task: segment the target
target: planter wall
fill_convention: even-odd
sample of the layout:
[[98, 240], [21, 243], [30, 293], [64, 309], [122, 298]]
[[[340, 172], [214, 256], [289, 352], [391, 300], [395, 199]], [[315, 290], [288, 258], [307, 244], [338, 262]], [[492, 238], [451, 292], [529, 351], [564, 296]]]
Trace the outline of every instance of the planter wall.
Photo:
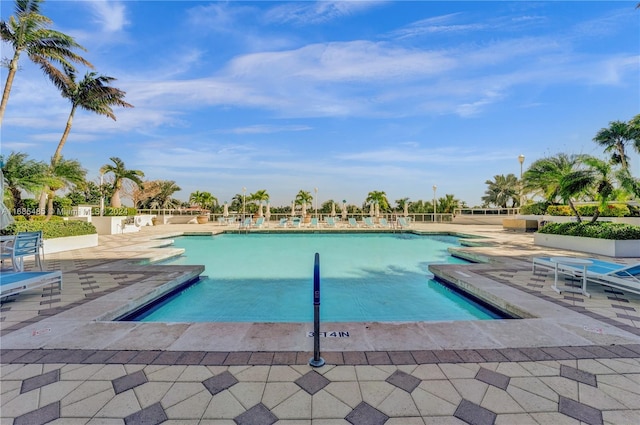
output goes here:
[[558, 235], [534, 233], [534, 242], [536, 245], [596, 254], [612, 257], [640, 257], [640, 240], [614, 240]]
[[49, 239], [44, 239], [43, 242], [44, 251], [45, 255], [58, 252], [80, 249], [98, 246], [98, 234], [91, 234], [89, 235], [73, 236]]
[[139, 231], [139, 227], [133, 225], [129, 225], [125, 228], [124, 221], [128, 218], [125, 216], [96, 216], [92, 218], [92, 223], [96, 228], [99, 235], [109, 235], [132, 232]]

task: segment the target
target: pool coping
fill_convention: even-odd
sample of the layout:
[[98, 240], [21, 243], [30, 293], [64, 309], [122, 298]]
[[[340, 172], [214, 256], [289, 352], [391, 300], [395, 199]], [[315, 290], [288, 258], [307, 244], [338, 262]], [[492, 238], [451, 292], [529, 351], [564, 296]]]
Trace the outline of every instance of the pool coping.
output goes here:
[[[467, 290], [472, 287], [485, 300], [508, 303], [510, 309], [527, 319], [488, 321], [447, 322], [395, 322], [321, 323], [321, 330], [338, 335], [348, 333], [347, 337], [322, 337], [322, 352], [402, 352], [419, 350], [498, 350], [510, 347], [529, 348], [541, 347], [626, 345], [640, 343], [640, 336], [614, 321], [603, 321], [601, 316], [590, 316], [531, 293], [524, 292], [521, 287], [511, 287], [481, 274], [487, 265], [476, 264], [472, 265], [431, 265], [435, 274]], [[195, 266], [134, 265], [123, 260], [123, 271], [153, 271], [154, 275], [143, 281], [87, 301], [60, 313], [37, 321], [37, 328], [49, 330], [34, 337], [32, 326], [26, 326], [3, 335], [3, 349], [41, 349], [140, 350], [185, 352], [198, 351], [221, 352], [309, 352], [313, 346], [313, 339], [308, 334], [313, 328], [312, 323], [139, 323], [106, 321], [116, 317], [139, 300], [145, 301], [170, 287], [184, 283], [203, 272]], [[110, 264], [95, 268], [109, 270]], [[595, 333], [589, 330], [598, 328], [602, 332]], [[441, 234], [451, 234], [444, 232], [431, 232]]]

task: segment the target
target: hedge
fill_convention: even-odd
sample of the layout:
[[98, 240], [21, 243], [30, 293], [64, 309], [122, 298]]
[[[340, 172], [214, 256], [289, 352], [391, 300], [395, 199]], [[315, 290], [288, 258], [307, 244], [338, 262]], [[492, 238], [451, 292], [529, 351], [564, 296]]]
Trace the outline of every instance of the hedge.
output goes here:
[[590, 223], [592, 222], [581, 222], [579, 223], [572, 222], [568, 223], [551, 223], [547, 224], [538, 230], [539, 233], [561, 235], [586, 237], [603, 239], [622, 240], [640, 240], [640, 226], [636, 226], [622, 223], [600, 222]]
[[92, 223], [77, 220], [61, 221], [51, 221], [47, 222], [41, 221], [36, 221], [16, 220], [15, 223], [0, 231], [4, 235], [13, 235], [19, 232], [38, 231], [42, 230], [44, 239], [48, 239], [71, 236], [78, 236], [83, 235], [96, 234], [97, 230]]

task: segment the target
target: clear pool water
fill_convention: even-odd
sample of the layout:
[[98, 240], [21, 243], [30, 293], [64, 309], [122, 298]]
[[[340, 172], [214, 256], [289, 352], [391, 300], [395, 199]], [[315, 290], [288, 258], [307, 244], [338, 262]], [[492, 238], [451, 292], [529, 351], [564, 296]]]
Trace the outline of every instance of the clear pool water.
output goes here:
[[204, 278], [133, 319], [143, 321], [182, 322], [305, 322], [313, 320], [313, 270], [315, 253], [320, 253], [321, 301], [321, 320], [339, 322], [387, 321], [435, 321], [496, 319], [497, 315], [433, 280], [427, 265], [434, 263], [465, 263], [447, 254], [447, 248], [458, 245], [457, 238], [449, 236], [422, 236], [406, 234], [226, 234], [210, 237], [199, 236], [175, 238], [175, 246], [185, 248], [187, 254], [166, 264], [205, 264]]

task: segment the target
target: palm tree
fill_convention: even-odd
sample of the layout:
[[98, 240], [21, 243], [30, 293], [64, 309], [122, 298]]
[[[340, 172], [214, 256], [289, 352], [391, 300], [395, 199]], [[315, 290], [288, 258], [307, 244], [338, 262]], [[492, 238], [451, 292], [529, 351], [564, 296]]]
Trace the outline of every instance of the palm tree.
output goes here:
[[381, 211], [389, 211], [389, 203], [385, 191], [372, 191], [368, 193], [365, 203], [370, 203], [374, 202], [378, 203], [379, 207]]
[[181, 189], [173, 180], [156, 180], [154, 181], [148, 181], [143, 184], [145, 195], [144, 193], [145, 199], [139, 201], [141, 209], [172, 209], [179, 205], [180, 202], [172, 197], [173, 194]]
[[46, 183], [48, 195], [47, 212], [47, 222], [53, 215], [53, 204], [55, 192], [62, 189], [80, 187], [84, 185], [87, 171], [82, 167], [79, 161], [75, 160], [66, 160], [61, 157], [55, 164], [51, 164], [47, 169], [46, 177]]
[[[40, 162], [33, 160], [27, 160], [28, 156], [26, 153], [13, 152], [7, 157], [0, 155], [0, 162], [3, 164], [2, 169], [5, 187], [12, 194], [13, 208], [19, 213], [24, 210], [24, 203], [22, 199], [22, 191], [33, 194], [40, 192], [43, 187], [45, 174], [47, 166], [44, 162]], [[28, 214], [29, 215], [35, 215], [35, 211]]]
[[519, 205], [520, 199], [519, 201], [518, 178], [513, 174], [511, 173], [506, 176], [504, 175], [495, 175], [493, 181], [487, 180], [484, 182], [489, 186], [485, 192], [486, 195], [481, 198], [485, 205], [495, 205], [502, 208], [508, 208], [508, 202], [511, 201], [513, 207]]
[[32, 62], [40, 66], [43, 71], [54, 83], [63, 78], [62, 73], [51, 63], [54, 62], [73, 69], [71, 62], [79, 63], [92, 68], [93, 65], [72, 51], [75, 49], [86, 50], [71, 37], [62, 33], [48, 28], [52, 21], [39, 13], [42, 0], [16, 0], [15, 15], [10, 17], [8, 22], [0, 20], [0, 35], [3, 41], [10, 43], [15, 53], [8, 65], [9, 69], [0, 105], [0, 124], [2, 122], [8, 101], [13, 81], [17, 72], [19, 59], [22, 52], [26, 52]]
[[123, 100], [126, 93], [119, 89], [107, 85], [115, 80], [115, 78], [106, 76], [98, 75], [94, 72], [88, 72], [80, 83], [76, 82], [76, 77], [75, 70], [64, 65], [65, 77], [55, 83], [61, 91], [63, 97], [69, 99], [72, 105], [63, 134], [52, 159], [53, 164], [60, 158], [62, 149], [66, 141], [71, 129], [73, 118], [78, 107], [97, 114], [107, 116], [115, 121], [116, 117], [111, 106], [134, 107]]
[[396, 200], [395, 199], [396, 206], [396, 210], [399, 211], [404, 211], [405, 205], [409, 203], [409, 199], [410, 198], [407, 197]]
[[111, 199], [111, 207], [119, 208], [121, 206], [120, 191], [124, 180], [129, 180], [136, 184], [140, 187], [143, 183], [142, 178], [144, 177], [144, 173], [140, 170], [132, 170], [126, 169], [123, 161], [117, 157], [111, 157], [110, 159], [115, 165], [107, 164], [103, 165], [100, 169], [101, 174], [113, 173], [114, 177], [113, 186], [113, 193]]
[[270, 198], [269, 194], [266, 190], [262, 189], [257, 191], [249, 196], [249, 200], [255, 202], [259, 205], [263, 202], [268, 202]]
[[313, 197], [310, 192], [302, 190], [300, 190], [296, 196], [295, 199], [295, 203], [296, 205], [309, 204], [313, 201]]
[[445, 198], [439, 198], [437, 206], [438, 212], [445, 213], [452, 213], [455, 209], [459, 208], [460, 202], [453, 194], [445, 194]]
[[609, 127], [600, 129], [592, 140], [600, 145], [605, 147], [604, 152], [610, 153], [612, 162], [616, 164], [620, 164], [623, 169], [628, 169], [628, 157], [626, 154], [626, 144], [632, 142], [635, 135], [637, 147], [638, 143], [638, 134], [634, 134], [634, 126], [622, 121], [613, 121], [609, 123]]
[[213, 207], [218, 204], [218, 199], [209, 192], [204, 192], [196, 191], [191, 193], [189, 198], [189, 202], [194, 204], [198, 206], [203, 210], [209, 210]]
[[523, 175], [523, 186], [525, 191], [539, 195], [543, 197], [547, 203], [552, 204], [557, 203], [560, 199], [560, 186], [563, 178], [576, 170], [580, 162], [580, 157], [576, 155], [569, 155], [564, 153], [560, 153], [553, 157], [548, 157], [537, 160], [528, 168]]

